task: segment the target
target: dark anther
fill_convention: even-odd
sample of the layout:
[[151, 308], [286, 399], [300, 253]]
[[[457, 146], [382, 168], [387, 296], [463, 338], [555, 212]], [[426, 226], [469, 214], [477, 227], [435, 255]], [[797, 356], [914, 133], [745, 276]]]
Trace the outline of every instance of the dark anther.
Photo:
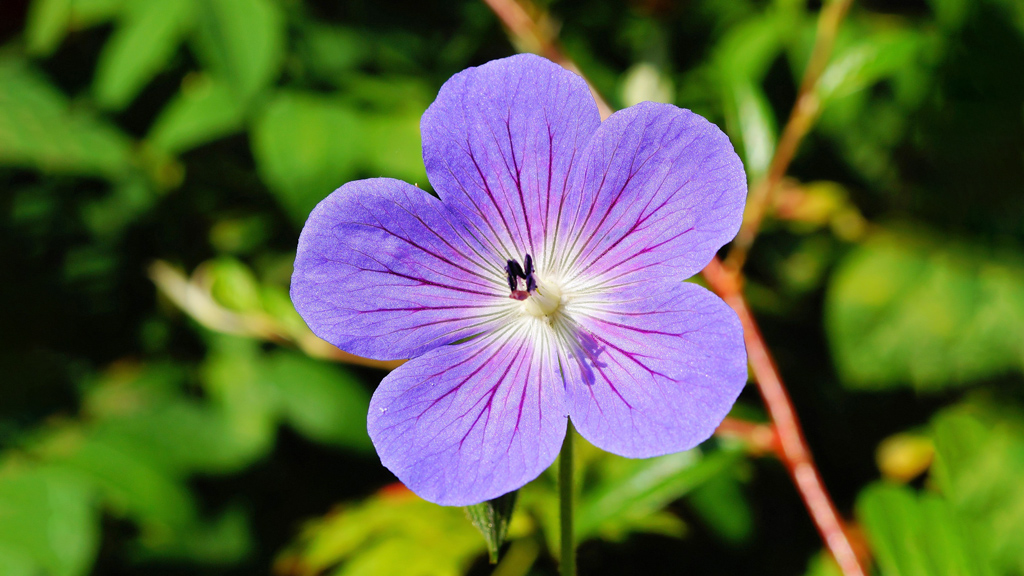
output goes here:
[[511, 291], [516, 291], [518, 286], [518, 278], [525, 277], [525, 275], [519, 263], [513, 259], [509, 259], [505, 268], [507, 275], [507, 280]]
[[[532, 256], [528, 254], [524, 258], [525, 266], [525, 270], [520, 265], [516, 259], [508, 259], [505, 269], [507, 274], [507, 280], [511, 293], [510, 297], [519, 300], [523, 300], [529, 297], [529, 293], [537, 289], [537, 285], [533, 275], [533, 263]], [[527, 291], [519, 291], [519, 279], [525, 280]]]
[[516, 278], [516, 277], [521, 278], [525, 277], [525, 273], [520, 265], [517, 260], [511, 259], [507, 261], [506, 270], [511, 277]]

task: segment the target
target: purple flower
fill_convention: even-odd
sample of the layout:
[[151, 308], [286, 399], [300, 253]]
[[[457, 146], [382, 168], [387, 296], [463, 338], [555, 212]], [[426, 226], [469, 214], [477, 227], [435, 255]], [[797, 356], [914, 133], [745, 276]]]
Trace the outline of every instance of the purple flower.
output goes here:
[[690, 449], [710, 436], [729, 410], [746, 382], [746, 359], [739, 320], [722, 300], [686, 279], [698, 272], [738, 231], [747, 189], [743, 167], [725, 134], [700, 116], [668, 104], [642, 103], [602, 120], [584, 80], [539, 56], [518, 55], [466, 70], [448, 80], [421, 120], [424, 161], [437, 198], [405, 182], [382, 178], [348, 182], [314, 208], [300, 236], [291, 291], [295, 306], [316, 334], [347, 352], [376, 359], [412, 359], [383, 379], [371, 402], [367, 428], [383, 464], [417, 494], [441, 505], [465, 505], [494, 498], [534, 479], [555, 460], [567, 429], [567, 415], [585, 438], [606, 451], [629, 457], [648, 457]]

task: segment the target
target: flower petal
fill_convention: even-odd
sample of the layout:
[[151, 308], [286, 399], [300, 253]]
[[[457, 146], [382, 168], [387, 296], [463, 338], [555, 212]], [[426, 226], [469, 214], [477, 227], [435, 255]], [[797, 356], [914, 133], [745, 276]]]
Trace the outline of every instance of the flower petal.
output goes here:
[[741, 162], [724, 132], [700, 116], [671, 105], [645, 102], [613, 114], [595, 134], [586, 150], [581, 184], [571, 192], [585, 198], [580, 211], [567, 217], [564, 225], [568, 229], [560, 267], [569, 283], [581, 280], [586, 288], [654, 277], [686, 279], [704, 267], [718, 249], [734, 237], [741, 222], [746, 193], [746, 178]]
[[557, 370], [557, 356], [550, 331], [530, 329], [537, 322], [520, 322], [498, 333], [485, 335], [461, 344], [434, 349], [396, 369], [383, 380], [371, 400], [368, 429], [381, 460], [408, 488], [427, 500], [444, 505], [466, 505], [485, 501], [516, 489], [535, 478], [555, 460], [567, 427], [563, 385]]
[[502, 262], [480, 257], [481, 247], [467, 235], [457, 216], [449, 212], [440, 201], [414, 186], [396, 180], [374, 179], [351, 182], [332, 193], [313, 210], [300, 236], [291, 287], [292, 302], [315, 334], [349, 353], [380, 359], [411, 358], [425, 351], [487, 330], [512, 309]]
[[572, 304], [570, 313], [577, 323], [578, 344], [570, 359], [563, 356], [570, 418], [581, 434], [598, 448], [627, 457], [648, 457], [690, 449], [708, 438], [726, 415], [746, 383], [747, 369], [741, 325], [735, 313], [719, 298], [696, 284], [668, 280]]
[[488, 238], [494, 253], [506, 258], [520, 258], [530, 252], [542, 270], [545, 264], [544, 248], [550, 256], [552, 247], [544, 242], [552, 237], [561, 213], [570, 209], [564, 204], [569, 175], [584, 146], [600, 124], [599, 112], [584, 79], [541, 57], [525, 54], [494, 61], [463, 71], [446, 82], [421, 120], [424, 160], [430, 181], [446, 205], [463, 214], [480, 236]]

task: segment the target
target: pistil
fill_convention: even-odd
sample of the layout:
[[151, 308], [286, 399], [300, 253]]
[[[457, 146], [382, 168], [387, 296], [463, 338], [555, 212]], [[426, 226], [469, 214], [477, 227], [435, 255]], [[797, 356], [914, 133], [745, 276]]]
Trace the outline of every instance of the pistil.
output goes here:
[[530, 293], [530, 297], [523, 302], [523, 310], [529, 314], [538, 318], [543, 318], [553, 316], [561, 306], [562, 294], [560, 287], [550, 282], [540, 281], [534, 291]]

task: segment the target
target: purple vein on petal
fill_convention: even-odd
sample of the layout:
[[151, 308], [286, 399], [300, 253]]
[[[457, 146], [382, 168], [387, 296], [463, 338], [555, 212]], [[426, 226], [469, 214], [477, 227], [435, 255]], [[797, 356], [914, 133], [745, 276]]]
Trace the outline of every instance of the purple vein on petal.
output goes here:
[[488, 499], [515, 489], [536, 476], [554, 460], [565, 431], [563, 396], [548, 385], [556, 375], [549, 360], [544, 337], [535, 338], [528, 323], [516, 322], [462, 344], [437, 348], [395, 370], [382, 383], [371, 402], [369, 431], [382, 460], [404, 483], [426, 499], [445, 505], [463, 505]]
[[584, 385], [568, 387], [570, 414], [582, 435], [597, 446], [629, 457], [645, 457], [688, 449], [707, 438], [728, 411], [746, 380], [746, 367], [741, 328], [737, 318], [724, 302], [701, 287], [674, 279], [654, 280], [623, 290], [592, 297], [587, 305], [572, 304], [572, 314], [579, 319], [580, 327], [593, 341], [591, 384], [586, 384], [586, 372], [591, 366], [581, 366], [569, 374]]
[[[403, 234], [397, 234], [389, 228], [381, 219], [376, 210], [366, 206], [360, 200], [359, 205], [376, 219], [377, 226], [362, 222], [338, 222], [339, 225], [367, 226], [378, 229], [408, 244], [430, 256], [469, 275], [475, 276], [488, 282], [484, 284], [477, 284], [483, 288], [494, 289], [496, 280], [500, 289], [502, 279], [488, 278], [475, 271], [456, 263], [446, 256], [429, 249], [421, 244], [410, 239], [410, 238], [417, 235], [403, 229]], [[423, 231], [427, 232], [450, 248], [453, 253], [482, 268], [481, 263], [469, 258], [453, 246], [449, 241], [439, 234], [419, 216], [400, 203], [391, 200], [390, 204], [414, 219], [422, 225]], [[464, 279], [451, 276], [432, 269], [436, 273], [450, 278], [453, 284], [463, 283]], [[457, 235], [458, 231], [453, 225], [452, 229]]]
[[593, 285], [619, 281], [628, 271], [647, 277], [670, 275], [685, 278], [699, 270], [710, 256], [735, 233], [742, 215], [742, 201], [746, 191], [742, 166], [727, 139], [715, 126], [687, 111], [670, 106], [646, 103], [617, 113], [603, 123], [585, 150], [585, 167], [582, 172], [583, 193], [591, 195], [587, 206], [577, 211], [567, 251], [562, 253], [564, 283]]
[[[481, 269], [486, 270], [493, 267], [485, 262], [481, 255], [474, 250], [477, 259], [471, 258], [465, 254], [455, 246], [446, 238], [435, 231], [418, 215], [409, 210], [400, 204], [395, 203], [396, 207], [406, 212], [409, 216], [417, 221], [426, 230], [430, 232], [450, 250], [455, 254], [476, 265]], [[456, 267], [466, 272], [485, 280], [493, 280], [496, 278], [488, 278], [476, 272], [454, 263], [439, 255], [435, 256]], [[452, 231], [472, 250], [472, 244], [461, 234], [457, 228], [452, 227]], [[410, 241], [414, 246], [429, 253], [435, 254]], [[496, 279], [500, 282], [504, 279], [499, 275]]]
[[442, 202], [415, 187], [394, 180], [380, 179], [349, 183], [324, 200], [311, 216], [300, 240], [291, 293], [297, 309], [316, 334], [351, 353], [383, 359], [408, 358], [436, 346], [446, 344], [503, 322], [515, 304], [507, 299], [507, 288], [497, 262], [488, 262], [479, 254], [490, 252], [465, 227], [458, 215], [447, 210]]
[[[635, 153], [631, 160], [629, 174], [625, 179], [615, 196], [610, 202], [600, 222], [591, 229], [588, 225], [600, 198], [609, 174], [613, 166], [611, 161], [607, 162], [604, 168], [600, 184], [594, 190], [590, 199], [590, 205], [585, 219], [579, 226], [570, 246], [565, 250], [563, 267], [567, 268], [573, 265], [587, 245], [602, 232], [601, 227], [607, 217], [615, 207], [622, 195], [628, 188], [637, 171], [633, 169], [636, 159]], [[623, 139], [619, 139], [615, 144], [615, 148], [610, 157], [614, 159]], [[598, 135], [591, 142], [592, 147], [601, 141]], [[647, 130], [647, 126], [645, 123], [641, 137], [641, 141]], [[577, 245], [582, 238], [585, 243], [577, 249]], [[653, 151], [643, 164], [653, 156]], [[584, 186], [587, 180], [584, 176]]]
[[579, 150], [601, 123], [594, 101], [582, 79], [552, 63], [532, 55], [520, 55], [464, 71], [447, 82], [421, 122], [428, 175], [445, 204], [468, 219], [470, 229], [481, 233], [481, 242], [492, 245], [495, 260], [520, 259], [528, 252], [546, 269], [553, 269], [554, 260], [547, 254], [556, 225], [554, 194], [563, 197]]

